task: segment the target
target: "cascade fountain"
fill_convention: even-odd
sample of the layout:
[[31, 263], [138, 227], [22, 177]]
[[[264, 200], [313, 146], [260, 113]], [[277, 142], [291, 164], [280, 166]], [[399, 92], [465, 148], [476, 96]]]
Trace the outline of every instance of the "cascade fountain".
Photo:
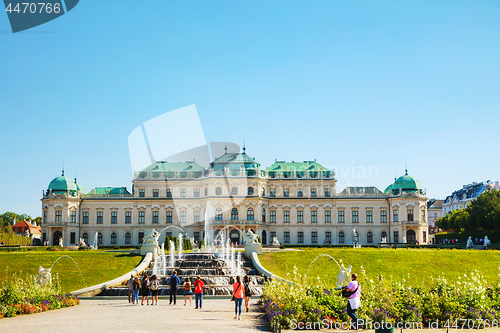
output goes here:
[[170, 267], [174, 267], [175, 265], [175, 244], [171, 239], [169, 243], [170, 248], [169, 257], [169, 263]]
[[205, 212], [204, 228], [205, 236], [205, 243], [204, 241], [206, 252], [211, 251], [212, 239], [211, 234], [210, 219], [211, 215], [210, 212], [211, 208], [211, 204], [210, 201], [207, 201]]
[[178, 249], [178, 259], [180, 260], [182, 259], [183, 245], [183, 234], [181, 233], [180, 232], [178, 240], [179, 244]]
[[166, 273], [166, 260], [164, 246], [164, 241], [161, 246], [161, 258], [163, 269], [162, 271], [164, 276]]

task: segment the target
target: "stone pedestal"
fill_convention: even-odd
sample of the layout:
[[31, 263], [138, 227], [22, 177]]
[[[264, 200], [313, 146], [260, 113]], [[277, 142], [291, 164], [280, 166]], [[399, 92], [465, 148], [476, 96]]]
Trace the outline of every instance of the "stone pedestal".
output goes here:
[[154, 250], [156, 247], [159, 252], [159, 248], [158, 245], [154, 244], [143, 244], [141, 247], [141, 255], [143, 256], [147, 254], [149, 252], [154, 253]]
[[258, 254], [263, 254], [262, 245], [257, 243], [258, 244], [247, 244], [245, 245], [244, 256], [247, 258], [251, 258], [251, 254], [252, 252], [256, 252]]

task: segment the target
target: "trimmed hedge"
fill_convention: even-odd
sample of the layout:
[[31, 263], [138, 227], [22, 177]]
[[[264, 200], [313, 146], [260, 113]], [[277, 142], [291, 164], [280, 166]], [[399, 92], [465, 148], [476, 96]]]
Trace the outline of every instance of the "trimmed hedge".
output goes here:
[[469, 236], [471, 236], [474, 241], [476, 238], [480, 239], [485, 237], [486, 234], [491, 242], [492, 243], [500, 243], [500, 230], [495, 230], [491, 231], [469, 231], [455, 232], [439, 233], [435, 234], [436, 242], [442, 239], [458, 239], [458, 243], [466, 243]]

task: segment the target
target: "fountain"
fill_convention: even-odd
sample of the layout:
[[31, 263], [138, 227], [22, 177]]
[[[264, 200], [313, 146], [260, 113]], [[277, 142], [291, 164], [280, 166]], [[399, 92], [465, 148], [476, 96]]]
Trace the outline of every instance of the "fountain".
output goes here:
[[98, 232], [96, 232], [95, 235], [93, 245], [90, 246], [90, 249], [93, 250], [97, 250], [98, 248]]
[[181, 233], [179, 234], [178, 243], [179, 241], [178, 250], [178, 259], [180, 260], [182, 259], [183, 245], [183, 234]]
[[171, 240], [170, 239], [169, 246], [170, 246], [169, 259], [170, 259], [169, 264], [170, 267], [174, 267], [175, 263], [175, 243]]
[[205, 213], [204, 227], [205, 239], [204, 245], [205, 247], [205, 251], [210, 250], [211, 250], [212, 240], [211, 234], [210, 219], [210, 210], [211, 206], [210, 201], [207, 201]]
[[308, 266], [308, 268], [305, 277], [307, 277], [309, 273], [311, 267], [316, 261], [317, 260], [322, 257], [327, 257], [334, 261], [338, 266], [340, 270], [339, 274], [337, 277], [336, 286], [338, 287], [335, 289], [340, 289], [344, 286], [347, 286], [350, 280], [349, 279], [351, 272], [352, 267], [350, 264], [348, 268], [344, 267], [343, 263], [339, 264], [332, 256], [325, 254], [319, 254]]
[[45, 268], [45, 269], [41, 266], [39, 266], [38, 272], [39, 274], [35, 276], [35, 281], [39, 286], [43, 286], [49, 284], [49, 286], [52, 282], [52, 277], [51, 273], [54, 266], [59, 260], [63, 258], [67, 258], [71, 259], [76, 266], [86, 286], [87, 286], [86, 280], [85, 279], [76, 261], [71, 257], [67, 255], [62, 255], [55, 260], [50, 267], [51, 268]]

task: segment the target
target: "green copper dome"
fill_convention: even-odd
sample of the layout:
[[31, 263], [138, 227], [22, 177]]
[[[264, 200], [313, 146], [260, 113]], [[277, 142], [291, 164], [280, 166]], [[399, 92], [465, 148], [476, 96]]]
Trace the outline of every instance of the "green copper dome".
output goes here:
[[84, 187], [77, 183], [77, 179], [75, 177], [74, 182], [78, 191], [82, 194], [88, 194], [88, 192]]
[[418, 180], [410, 176], [406, 169], [405, 175], [402, 176], [395, 180], [395, 182], [387, 187], [384, 192], [387, 194], [391, 193], [396, 195], [405, 192], [414, 192], [423, 193], [422, 188]]
[[63, 169], [62, 175], [58, 177], [53, 179], [50, 183], [48, 187], [48, 190], [52, 190], [52, 192], [57, 192], [78, 191], [77, 187], [73, 181], [67, 177], [64, 176], [64, 171]]
[[389, 194], [392, 190], [393, 188], [393, 184], [392, 184], [388, 186], [384, 191], [385, 194]]

